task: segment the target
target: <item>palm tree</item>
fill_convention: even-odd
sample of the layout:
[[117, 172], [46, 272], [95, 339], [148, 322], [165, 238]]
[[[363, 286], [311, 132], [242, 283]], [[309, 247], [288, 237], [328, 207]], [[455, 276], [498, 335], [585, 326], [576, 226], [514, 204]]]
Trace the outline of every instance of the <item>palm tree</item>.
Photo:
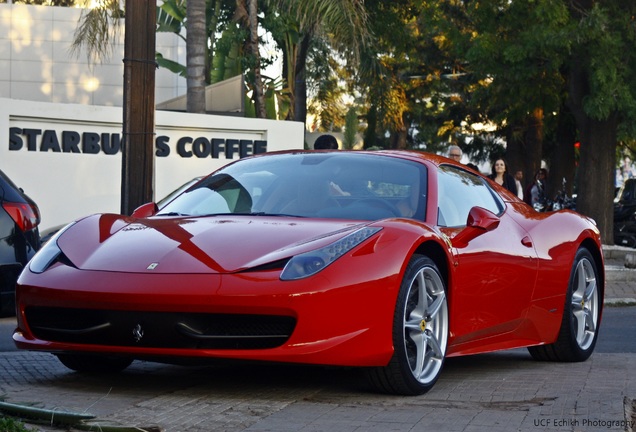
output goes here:
[[206, 20], [206, 0], [188, 0], [186, 4], [186, 24], [187, 28], [186, 41], [187, 94], [187, 112], [198, 113], [205, 113], [206, 109], [206, 97], [205, 93], [206, 83], [206, 63], [207, 49], [206, 45], [207, 41]]
[[283, 34], [274, 35], [280, 48], [284, 53], [284, 75], [292, 99], [289, 117], [293, 120], [305, 122], [307, 113], [306, 63], [313, 38], [320, 34], [327, 37], [332, 47], [345, 54], [348, 62], [357, 63], [362, 49], [370, 43], [370, 34], [367, 24], [367, 17], [363, 0], [267, 0], [269, 5], [275, 9], [288, 24]]
[[110, 37], [118, 35], [121, 28], [121, 18], [125, 17], [120, 7], [118, 0], [110, 0], [102, 3], [97, 7], [85, 10], [82, 14], [81, 20], [75, 31], [74, 38], [70, 48], [70, 53], [78, 56], [83, 46], [86, 48], [86, 53], [89, 63], [93, 64], [109, 57], [112, 53], [113, 42]]
[[256, 118], [267, 118], [263, 81], [261, 75], [258, 30], [258, 5], [257, 0], [236, 0], [236, 21], [246, 29], [248, 30], [248, 35], [245, 45], [247, 54], [251, 56], [252, 63], [253, 77], [252, 87], [253, 91], [253, 98], [255, 106]]

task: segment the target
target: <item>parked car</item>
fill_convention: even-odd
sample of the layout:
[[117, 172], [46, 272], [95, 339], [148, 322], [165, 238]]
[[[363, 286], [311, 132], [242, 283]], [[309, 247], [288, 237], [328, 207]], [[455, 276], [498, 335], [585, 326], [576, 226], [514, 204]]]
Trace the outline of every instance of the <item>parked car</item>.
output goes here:
[[419, 152], [301, 151], [267, 154], [235, 161], [193, 185], [160, 210], [153, 202], [138, 208], [132, 216], [105, 214], [89, 216], [63, 229], [43, 247], [19, 278], [17, 291], [18, 325], [13, 337], [18, 348], [52, 352], [70, 369], [90, 372], [123, 370], [135, 359], [169, 362], [212, 361], [218, 359], [285, 362], [359, 367], [374, 387], [383, 392], [410, 395], [425, 393], [436, 383], [446, 358], [526, 346], [535, 359], [568, 362], [586, 360], [594, 350], [601, 320], [604, 286], [603, 258], [599, 230], [591, 219], [570, 210], [538, 213], [496, 183], [449, 159]]
[[40, 220], [40, 212], [35, 202], [31, 199], [0, 170], [0, 316], [15, 314], [15, 285], [20, 273], [27, 263], [35, 254], [40, 247], [38, 227]]
[[636, 178], [631, 178], [626, 180], [618, 191], [614, 201], [614, 244], [619, 245], [636, 248]]

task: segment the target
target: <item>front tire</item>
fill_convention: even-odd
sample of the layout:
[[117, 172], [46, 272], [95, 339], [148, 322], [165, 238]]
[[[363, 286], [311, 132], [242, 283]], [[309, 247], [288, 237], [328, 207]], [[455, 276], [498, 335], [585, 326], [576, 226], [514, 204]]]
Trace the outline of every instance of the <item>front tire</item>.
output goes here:
[[57, 354], [59, 361], [65, 366], [70, 369], [78, 372], [93, 373], [114, 373], [119, 372], [125, 369], [131, 364], [133, 360], [125, 357], [116, 357], [99, 355], [83, 354], [67, 354]]
[[592, 353], [595, 347], [598, 335], [602, 305], [600, 286], [598, 285], [599, 275], [595, 262], [590, 252], [582, 247], [576, 254], [570, 277], [560, 331], [557, 339], [553, 344], [527, 348], [534, 359], [539, 360], [570, 362], [576, 362], [585, 361]]
[[394, 354], [387, 366], [370, 369], [367, 373], [368, 378], [373, 386], [382, 392], [405, 395], [417, 395], [425, 393], [431, 389], [440, 375], [445, 358], [448, 340], [449, 318], [446, 291], [443, 279], [435, 263], [428, 257], [416, 255], [409, 262], [399, 291], [394, 315], [393, 334]]

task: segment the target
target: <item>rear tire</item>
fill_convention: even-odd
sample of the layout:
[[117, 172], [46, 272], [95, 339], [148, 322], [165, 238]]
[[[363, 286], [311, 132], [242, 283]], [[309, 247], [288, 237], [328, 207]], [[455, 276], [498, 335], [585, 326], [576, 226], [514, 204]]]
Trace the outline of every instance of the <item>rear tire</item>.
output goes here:
[[129, 358], [99, 355], [83, 354], [57, 354], [59, 361], [65, 366], [70, 369], [78, 372], [95, 373], [114, 373], [119, 372], [125, 369], [131, 364], [133, 360]]
[[601, 289], [597, 283], [599, 280], [597, 267], [591, 254], [586, 248], [580, 248], [576, 254], [572, 269], [567, 292], [561, 327], [557, 340], [552, 344], [527, 348], [534, 359], [544, 361], [577, 362], [584, 361], [592, 354], [597, 340], [602, 306]]
[[416, 255], [409, 262], [399, 291], [394, 314], [393, 333], [394, 354], [387, 366], [368, 369], [367, 374], [368, 380], [377, 390], [388, 393], [406, 395], [418, 395], [429, 391], [438, 379], [444, 363], [448, 340], [449, 318], [446, 291], [443, 279], [435, 263], [429, 257]]

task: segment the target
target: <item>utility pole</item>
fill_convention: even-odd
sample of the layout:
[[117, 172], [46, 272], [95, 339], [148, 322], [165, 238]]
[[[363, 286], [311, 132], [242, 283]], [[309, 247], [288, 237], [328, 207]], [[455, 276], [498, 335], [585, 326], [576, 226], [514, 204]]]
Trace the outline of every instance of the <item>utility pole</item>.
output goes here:
[[121, 192], [121, 214], [129, 215], [139, 206], [153, 200], [155, 103], [155, 68], [156, 0], [125, 0], [125, 26], [123, 102], [122, 165]]

